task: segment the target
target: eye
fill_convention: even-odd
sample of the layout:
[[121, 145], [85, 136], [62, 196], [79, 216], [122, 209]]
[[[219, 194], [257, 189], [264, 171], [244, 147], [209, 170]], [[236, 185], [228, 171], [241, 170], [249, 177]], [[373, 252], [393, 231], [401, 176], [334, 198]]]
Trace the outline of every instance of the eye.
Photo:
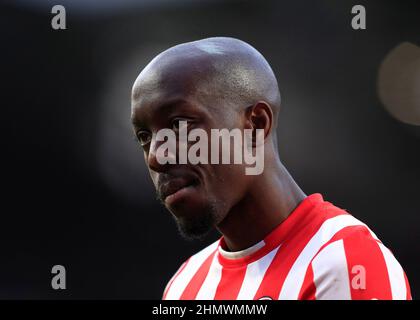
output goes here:
[[[191, 119], [181, 118], [174, 118], [171, 123], [171, 127], [173, 131], [178, 132], [181, 126], [184, 125], [186, 125], [188, 127], [190, 121], [189, 120]], [[182, 121], [182, 125], [181, 124]]]
[[139, 141], [141, 146], [143, 147], [150, 143], [152, 137], [151, 133], [147, 131], [141, 130], [142, 131], [138, 131], [136, 135]]

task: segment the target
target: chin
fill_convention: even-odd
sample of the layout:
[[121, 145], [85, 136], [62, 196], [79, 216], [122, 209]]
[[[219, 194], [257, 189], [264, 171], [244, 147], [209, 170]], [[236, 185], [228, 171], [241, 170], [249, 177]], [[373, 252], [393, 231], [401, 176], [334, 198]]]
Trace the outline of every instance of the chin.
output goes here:
[[177, 223], [178, 229], [180, 233], [184, 238], [189, 239], [202, 239], [210, 232], [214, 229], [218, 221], [217, 216], [218, 218], [217, 212], [214, 207], [209, 204], [209, 205], [189, 207], [187, 208], [181, 208], [184, 210], [176, 210], [172, 209], [171, 211]]
[[184, 239], [191, 240], [201, 240], [205, 238], [213, 229], [214, 227], [211, 225], [200, 225], [192, 224], [188, 222], [182, 220], [178, 220], [177, 222], [178, 230], [180, 234]]

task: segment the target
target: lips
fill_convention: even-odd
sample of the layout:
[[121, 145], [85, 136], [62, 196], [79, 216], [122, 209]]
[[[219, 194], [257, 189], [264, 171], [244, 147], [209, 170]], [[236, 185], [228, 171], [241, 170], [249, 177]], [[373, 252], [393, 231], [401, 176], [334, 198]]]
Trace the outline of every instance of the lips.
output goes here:
[[197, 184], [197, 182], [195, 179], [183, 177], [178, 177], [170, 180], [160, 185], [159, 190], [161, 197], [164, 200], [169, 196], [176, 193], [177, 192], [184, 188]]

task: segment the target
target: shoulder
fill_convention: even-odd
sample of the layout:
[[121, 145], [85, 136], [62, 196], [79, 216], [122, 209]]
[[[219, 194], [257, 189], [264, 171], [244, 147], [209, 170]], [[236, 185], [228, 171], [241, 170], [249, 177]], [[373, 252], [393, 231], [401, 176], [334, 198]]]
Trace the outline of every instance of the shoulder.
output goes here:
[[323, 245], [312, 259], [310, 267], [317, 299], [405, 299], [410, 298], [410, 291], [407, 279], [401, 266], [389, 249], [385, 246], [367, 226], [350, 215], [346, 215], [345, 219], [354, 223], [341, 225], [339, 229], [330, 240]]
[[174, 282], [185, 283], [189, 281], [202, 264], [212, 257], [214, 252], [216, 251], [220, 241], [220, 238], [218, 240], [209, 245], [193, 255], [183, 262], [175, 273], [168, 282], [166, 286], [163, 294], [163, 298], [166, 299], [169, 290], [172, 286]]

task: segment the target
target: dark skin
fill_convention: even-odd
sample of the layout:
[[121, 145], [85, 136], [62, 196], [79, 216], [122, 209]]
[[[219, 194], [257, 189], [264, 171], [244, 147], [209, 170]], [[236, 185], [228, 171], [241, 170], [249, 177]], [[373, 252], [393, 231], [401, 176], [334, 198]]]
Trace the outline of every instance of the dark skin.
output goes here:
[[[169, 49], [158, 56], [142, 71], [133, 86], [132, 99], [132, 119], [134, 132], [142, 144], [146, 163], [159, 198], [173, 215], [182, 234], [191, 238], [200, 238], [214, 227], [223, 235], [229, 251], [236, 251], [245, 249], [260, 241], [285, 219], [306, 196], [280, 162], [277, 147], [276, 128], [280, 97], [274, 74], [263, 57], [254, 49], [241, 41], [230, 38], [210, 38], [195, 42], [183, 44]], [[210, 129], [264, 129], [264, 171], [259, 175], [245, 175], [246, 164], [159, 164], [156, 158], [156, 151], [160, 144], [153, 135], [160, 129], [169, 128], [178, 131], [180, 119], [188, 121], [188, 130], [201, 127], [210, 135]]]

